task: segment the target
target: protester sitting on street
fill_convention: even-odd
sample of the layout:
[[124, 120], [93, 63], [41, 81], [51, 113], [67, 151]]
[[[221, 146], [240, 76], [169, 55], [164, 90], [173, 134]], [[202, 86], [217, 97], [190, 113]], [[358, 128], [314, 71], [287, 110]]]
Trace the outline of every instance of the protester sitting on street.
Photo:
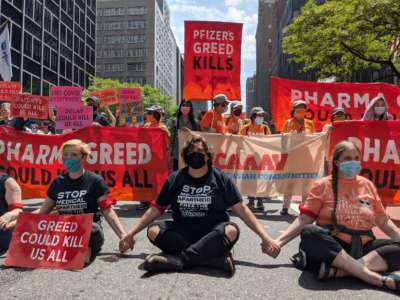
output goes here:
[[[149, 255], [145, 260], [141, 268], [151, 272], [164, 271], [177, 271], [198, 266], [206, 266], [223, 269], [233, 275], [235, 269], [234, 264], [230, 251], [239, 238], [239, 227], [234, 223], [229, 221], [228, 208], [232, 207], [233, 212], [243, 220], [261, 239], [262, 251], [274, 257], [278, 255], [280, 250], [270, 237], [251, 211], [243, 204], [241, 195], [232, 180], [225, 174], [212, 166], [212, 155], [209, 151], [206, 141], [200, 137], [192, 137], [185, 145], [181, 152], [182, 158], [187, 166], [171, 175], [166, 181], [156, 200], [137, 223], [120, 242], [120, 251], [124, 252], [134, 247], [135, 242], [134, 237], [148, 226], [147, 233], [150, 242], [162, 250], [162, 254]], [[162, 221], [151, 223], [170, 206], [173, 212], [173, 221]]]
[[10, 103], [6, 102], [0, 104], [0, 126], [6, 126], [10, 125], [12, 119], [10, 116]]
[[105, 113], [107, 117], [106, 117], [102, 114], [99, 112], [100, 108], [100, 99], [95, 96], [91, 96], [86, 99], [86, 101], [87, 105], [93, 107], [93, 125], [98, 126], [110, 127], [109, 126], [115, 127], [116, 123], [116, 119], [107, 105], [103, 107]]
[[55, 208], [59, 214], [70, 214], [74, 215], [79, 214], [90, 213], [94, 214], [88, 251], [85, 258], [86, 263], [92, 262], [100, 251], [104, 241], [104, 235], [101, 223], [101, 215], [103, 215], [110, 226], [120, 239], [126, 234], [112, 206], [113, 202], [109, 197], [109, 188], [102, 177], [92, 172], [85, 170], [84, 164], [90, 153], [90, 147], [81, 141], [76, 139], [67, 141], [61, 146], [61, 151], [62, 159], [67, 173], [58, 176], [51, 184], [47, 192], [47, 196], [42, 206], [37, 212], [41, 214], [48, 214]]
[[[286, 121], [283, 127], [283, 133], [314, 133], [315, 131], [314, 125], [311, 120], [304, 118], [307, 110], [307, 103], [302, 100], [297, 100], [293, 102], [292, 109], [292, 117]], [[281, 211], [281, 215], [287, 215], [291, 204], [291, 196], [287, 195], [284, 195], [283, 206]]]
[[225, 117], [225, 120], [224, 120], [227, 132], [231, 134], [239, 134], [242, 122], [241, 118], [243, 106], [241, 102], [237, 101], [233, 101], [235, 102], [231, 102], [230, 107], [231, 111], [229, 116]]
[[4, 173], [0, 174], [0, 253], [5, 252], [8, 248], [11, 240], [12, 234], [12, 229], [15, 225], [18, 216], [22, 210], [21, 191], [20, 187], [16, 181], [11, 177]]
[[178, 109], [176, 113], [176, 117], [173, 121], [172, 134], [171, 141], [171, 154], [173, 162], [173, 169], [174, 171], [178, 170], [179, 152], [179, 148], [178, 131], [182, 129], [188, 129], [194, 131], [199, 131], [199, 126], [195, 119], [194, 115], [193, 106], [191, 101], [182, 100]]
[[[382, 204], [376, 189], [372, 182], [358, 174], [361, 169], [361, 154], [356, 145], [348, 141], [344, 141], [335, 146], [332, 162], [332, 175], [316, 181], [312, 186], [305, 201], [300, 207], [300, 215], [276, 241], [282, 247], [300, 234], [301, 238], [300, 252], [291, 259], [300, 268], [316, 271], [319, 279], [337, 278], [348, 276], [354, 276], [370, 284], [380, 287], [386, 287], [400, 292], [400, 276], [393, 274], [384, 275], [379, 273], [390, 272], [400, 270], [400, 231], [387, 215]], [[376, 225], [391, 239], [385, 240], [375, 239], [371, 229]], [[311, 225], [315, 221], [317, 225]]]
[[217, 94], [213, 99], [213, 109], [208, 111], [203, 117], [201, 123], [201, 127], [202, 131], [216, 133], [226, 133], [227, 131], [224, 121], [224, 118], [222, 114], [226, 112], [229, 102], [227, 96], [223, 94]]
[[[240, 129], [240, 134], [244, 136], [265, 136], [271, 134], [270, 130], [268, 126], [264, 124], [264, 119], [265, 111], [260, 107], [253, 107], [250, 113], [250, 120], [251, 120], [250, 124], [243, 126], [241, 130]], [[261, 197], [248, 196], [249, 201], [248, 206], [250, 209], [254, 209], [254, 203], [257, 198], [257, 209], [264, 211], [265, 208], [263, 202], [263, 198]]]
[[382, 120], [384, 121], [389, 120], [394, 120], [393, 115], [391, 115], [388, 111], [388, 105], [385, 99], [381, 96], [378, 96], [373, 99], [372, 100], [367, 107], [362, 119], [363, 121]]

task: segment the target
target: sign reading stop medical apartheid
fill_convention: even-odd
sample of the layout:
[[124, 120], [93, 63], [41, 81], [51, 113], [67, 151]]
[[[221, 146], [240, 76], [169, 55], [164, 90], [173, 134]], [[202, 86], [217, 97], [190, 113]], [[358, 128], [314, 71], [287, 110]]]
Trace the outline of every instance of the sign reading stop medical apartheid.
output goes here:
[[0, 81], [0, 101], [11, 101], [13, 96], [19, 94], [21, 91], [21, 86], [20, 82], [16, 82]]
[[128, 128], [94, 127], [89, 127], [63, 135], [34, 135], [20, 132], [8, 127], [0, 127], [0, 172], [5, 172], [14, 177], [21, 186], [23, 199], [38, 198], [45, 198], [48, 186], [57, 176], [65, 171], [61, 160], [60, 147], [66, 141], [72, 139], [79, 139], [89, 144], [92, 151], [85, 164], [85, 168], [102, 176], [111, 190], [110, 197], [119, 200], [130, 200], [149, 201], [155, 199], [168, 175], [168, 160], [165, 141], [165, 132], [157, 128], [142, 128], [138, 129]]
[[51, 88], [50, 99], [50, 103], [55, 107], [58, 109], [64, 107], [82, 107], [83, 105], [81, 98], [82, 100], [82, 88], [80, 87], [71, 87], [55, 86]]
[[86, 107], [82, 105], [81, 106], [77, 106], [73, 107], [59, 107], [57, 111], [56, 122], [56, 129], [78, 129], [86, 127], [91, 126], [93, 122], [93, 107], [89, 106]]
[[306, 117], [314, 121], [315, 126], [318, 131], [322, 129], [325, 123], [330, 122], [331, 113], [335, 107], [341, 107], [345, 109], [350, 120], [360, 120], [368, 105], [372, 99], [378, 96], [383, 96], [387, 101], [389, 108], [389, 112], [396, 117], [400, 117], [400, 87], [382, 83], [323, 83], [293, 80], [289, 80], [273, 77], [271, 77], [271, 89], [272, 115], [278, 130], [282, 130], [284, 122], [291, 117], [291, 106], [292, 102], [299, 99], [304, 100], [308, 103], [308, 110]]
[[78, 270], [83, 268], [85, 255], [88, 247], [92, 226], [93, 218], [93, 214], [71, 215], [46, 215], [26, 213], [21, 213], [18, 217], [18, 221], [13, 233], [12, 239], [5, 262], [7, 266], [34, 268], [50, 268], [74, 270]]
[[400, 206], [400, 121], [349, 121], [334, 123], [330, 138], [331, 154], [335, 145], [344, 140], [350, 140], [354, 142], [359, 146], [362, 153], [361, 157], [362, 161], [362, 170], [360, 174], [369, 179], [374, 183], [383, 202], [387, 205], [395, 204]]
[[[213, 165], [231, 175], [237, 186], [242, 194], [259, 197], [272, 197], [280, 195], [301, 195], [306, 194], [312, 182], [322, 176], [327, 139], [327, 133], [307, 134], [295, 134], [273, 135], [263, 137], [227, 136], [217, 134], [197, 132], [193, 135], [200, 135], [206, 139], [210, 148], [212, 149], [214, 158]], [[191, 137], [191, 133], [179, 132], [179, 144], [181, 150], [186, 140]], [[179, 165], [184, 166], [181, 160]]]
[[231, 100], [241, 100], [241, 94], [240, 80], [241, 66], [242, 24], [234, 23], [214, 22], [192, 21], [185, 21], [185, 52], [184, 75], [184, 98], [190, 100], [210, 100], [217, 94], [223, 93]]
[[15, 117], [37, 119], [47, 119], [49, 111], [49, 101], [48, 97], [20, 94], [13, 97], [11, 104], [11, 116]]
[[119, 103], [119, 102], [116, 91], [115, 89], [105, 89], [103, 90], [90, 92], [89, 95], [90, 96], [95, 96], [99, 98], [101, 103], [101, 106], [109, 106], [114, 105]]
[[122, 88], [120, 89], [119, 98], [119, 103], [122, 104], [132, 103], [136, 103], [141, 101], [141, 89], [139, 88]]

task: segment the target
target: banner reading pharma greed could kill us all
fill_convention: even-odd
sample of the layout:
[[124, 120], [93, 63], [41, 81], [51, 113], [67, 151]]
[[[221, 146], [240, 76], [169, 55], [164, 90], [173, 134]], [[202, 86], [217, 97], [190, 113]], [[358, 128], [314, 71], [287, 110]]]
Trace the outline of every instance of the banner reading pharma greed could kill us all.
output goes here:
[[165, 139], [165, 132], [160, 129], [103, 128], [95, 127], [86, 128], [64, 135], [35, 135], [16, 131], [12, 128], [0, 127], [0, 172], [5, 172], [14, 177], [21, 186], [24, 199], [33, 198], [45, 198], [47, 189], [53, 178], [65, 171], [61, 159], [60, 146], [66, 141], [72, 139], [80, 139], [91, 146], [91, 153], [85, 164], [85, 168], [102, 176], [111, 189], [110, 197], [120, 200], [154, 200], [168, 174], [168, 169]]
[[291, 134], [273, 135], [262, 137], [225, 136], [217, 134], [193, 132], [193, 133], [180, 132], [179, 138], [181, 150], [185, 141], [194, 135], [200, 135], [206, 139], [213, 154], [213, 165], [231, 175], [240, 191], [244, 195], [264, 197], [271, 197], [279, 195], [305, 195], [312, 182], [322, 176], [327, 138], [327, 134], [323, 133], [311, 134]]
[[317, 131], [321, 130], [325, 124], [330, 122], [331, 113], [335, 107], [343, 107], [346, 111], [350, 120], [360, 120], [367, 107], [371, 100], [378, 96], [384, 97], [388, 104], [390, 113], [396, 118], [400, 117], [400, 87], [393, 85], [382, 83], [328, 83], [312, 82], [296, 80], [290, 80], [273, 77], [271, 79], [271, 97], [272, 115], [278, 129], [282, 130], [284, 122], [291, 117], [291, 108], [292, 102], [299, 99], [304, 100], [308, 103], [308, 110], [306, 117], [314, 121]]

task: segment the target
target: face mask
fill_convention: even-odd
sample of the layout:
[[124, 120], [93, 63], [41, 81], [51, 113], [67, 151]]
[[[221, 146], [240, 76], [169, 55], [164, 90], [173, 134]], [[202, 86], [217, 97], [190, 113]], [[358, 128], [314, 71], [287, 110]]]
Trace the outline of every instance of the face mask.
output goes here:
[[64, 161], [64, 166], [69, 173], [74, 173], [79, 171], [81, 167], [81, 163], [80, 160], [72, 159], [68, 159]]
[[180, 109], [181, 113], [184, 115], [189, 115], [189, 114], [191, 110], [191, 108], [189, 107], [182, 106]]
[[242, 112], [239, 110], [234, 110], [233, 113], [234, 116], [240, 117], [240, 116]]
[[347, 161], [340, 163], [339, 171], [347, 178], [352, 178], [356, 176], [360, 171], [361, 169], [361, 165], [360, 161], [355, 161], [351, 160], [353, 161]]
[[374, 108], [375, 114], [380, 116], [384, 114], [386, 112], [386, 108], [384, 107], [376, 107]]
[[191, 168], [195, 169], [199, 169], [203, 167], [206, 164], [205, 159], [205, 155], [201, 153], [197, 152], [192, 152], [194, 153], [189, 154], [188, 159], [188, 164]]
[[146, 120], [150, 123], [154, 122], [155, 120], [154, 116], [151, 114], [147, 114], [146, 116]]
[[304, 119], [304, 118], [306, 111], [304, 110], [295, 110], [294, 115], [296, 119]]
[[257, 117], [255, 118], [255, 122], [258, 126], [259, 125], [263, 124], [264, 118], [262, 117]]

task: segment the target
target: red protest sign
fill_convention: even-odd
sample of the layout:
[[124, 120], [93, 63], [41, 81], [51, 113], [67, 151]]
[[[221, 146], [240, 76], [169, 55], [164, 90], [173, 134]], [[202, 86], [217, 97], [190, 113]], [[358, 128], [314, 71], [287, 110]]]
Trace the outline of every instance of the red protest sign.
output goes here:
[[141, 101], [141, 89], [139, 88], [121, 88], [119, 94], [119, 103], [122, 104], [132, 103]]
[[347, 121], [334, 123], [330, 137], [331, 154], [336, 144], [344, 140], [350, 140], [356, 143], [360, 147], [361, 153], [362, 170], [360, 174], [369, 179], [374, 183], [383, 202], [387, 205], [395, 204], [400, 205], [400, 146], [400, 121]]
[[19, 82], [15, 82], [1, 81], [0, 84], [0, 101], [11, 101], [13, 96], [19, 94], [21, 91], [21, 83]]
[[389, 113], [396, 117], [400, 115], [400, 87], [393, 85], [382, 83], [340, 83], [342, 82], [328, 83], [312, 82], [296, 80], [289, 80], [275, 77], [271, 77], [271, 100], [272, 116], [278, 130], [282, 130], [284, 122], [291, 117], [291, 108], [292, 102], [299, 99], [304, 100], [308, 103], [308, 111], [305, 117], [314, 121], [315, 128], [319, 131], [323, 128], [324, 124], [329, 123], [332, 111], [336, 107], [343, 107], [351, 120], [360, 120], [368, 105], [372, 99], [379, 95], [384, 97], [388, 103]]
[[14, 95], [11, 104], [11, 116], [16, 117], [38, 119], [47, 119], [49, 111], [49, 101], [48, 97], [22, 94], [18, 95]]
[[50, 97], [50, 101], [53, 106], [58, 108], [65, 107], [70, 107], [74, 106], [75, 107], [77, 106], [82, 107], [83, 105], [81, 98], [82, 98], [82, 88], [80, 87], [66, 86], [54, 86], [51, 88]]
[[117, 95], [115, 89], [105, 89], [103, 90], [90, 92], [89, 95], [90, 96], [94, 96], [99, 98], [101, 102], [101, 106], [110, 106], [119, 103]]
[[241, 100], [241, 94], [240, 82], [241, 64], [242, 24], [234, 23], [214, 22], [192, 21], [185, 21], [185, 54], [184, 77], [184, 98], [190, 100], [210, 100], [217, 94], [223, 93], [231, 100]]
[[82, 269], [84, 264], [84, 260], [91, 232], [93, 218], [93, 214], [71, 215], [45, 215], [26, 213], [20, 213], [18, 220], [6, 258], [5, 265], [9, 266], [33, 268], [51, 268], [75, 270]]

